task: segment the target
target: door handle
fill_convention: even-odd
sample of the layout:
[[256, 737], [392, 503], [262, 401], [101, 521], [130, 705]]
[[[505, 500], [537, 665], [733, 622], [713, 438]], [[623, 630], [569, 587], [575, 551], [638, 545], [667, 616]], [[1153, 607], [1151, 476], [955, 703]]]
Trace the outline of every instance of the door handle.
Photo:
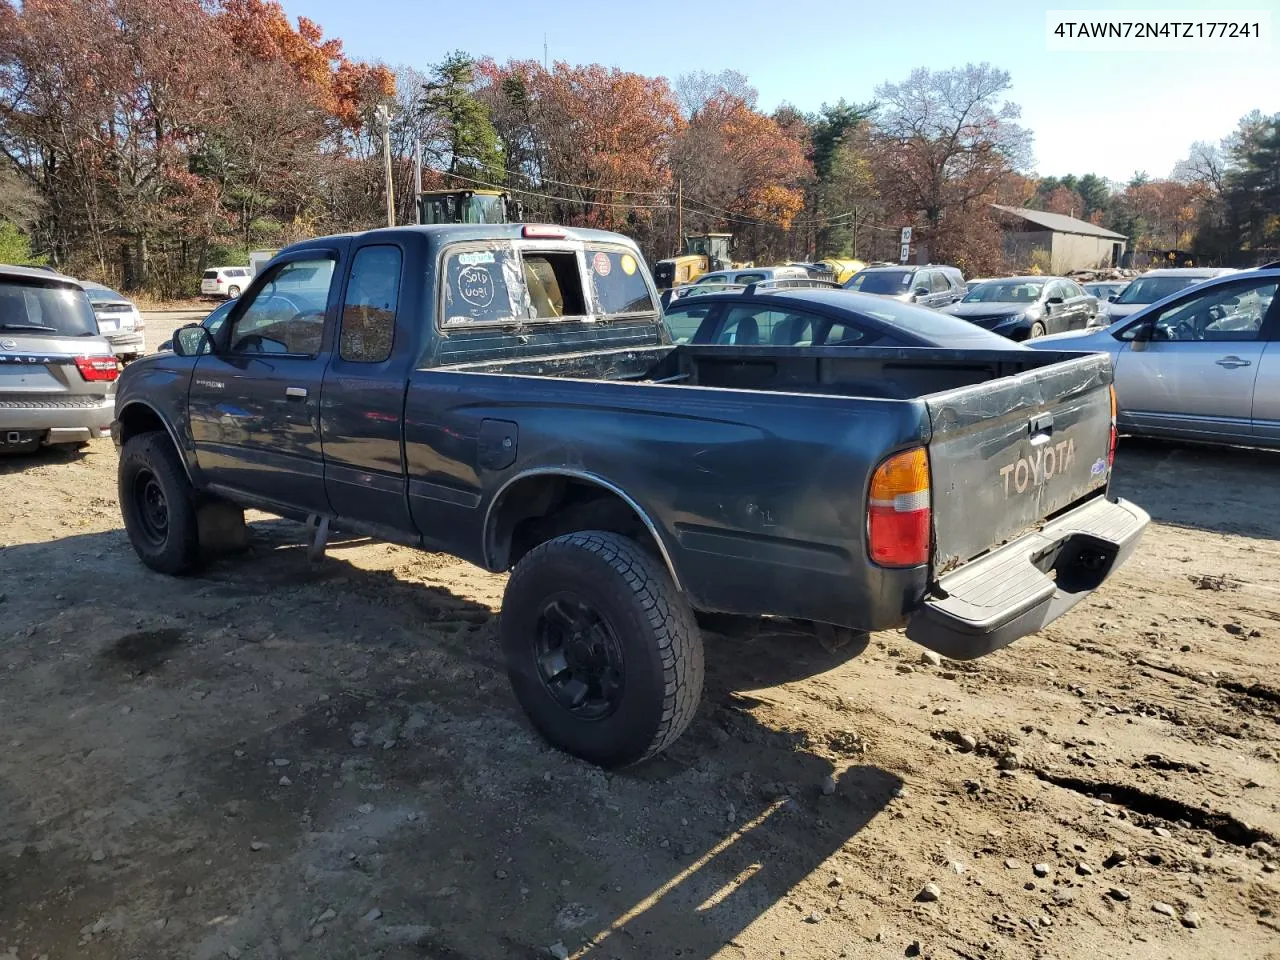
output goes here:
[[303, 399], [307, 398], [308, 394], [307, 388], [298, 386], [288, 386], [285, 391], [286, 398], [291, 399]]
[[1242, 359], [1234, 355], [1231, 355], [1214, 362], [1218, 365], [1229, 369], [1233, 369], [1241, 367], [1246, 367], [1251, 365], [1251, 361]]

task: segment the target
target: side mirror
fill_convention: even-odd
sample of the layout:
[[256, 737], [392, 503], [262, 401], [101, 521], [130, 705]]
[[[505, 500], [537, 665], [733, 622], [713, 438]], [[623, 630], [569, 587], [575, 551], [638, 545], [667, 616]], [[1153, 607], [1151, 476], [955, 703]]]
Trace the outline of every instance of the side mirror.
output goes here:
[[930, 293], [929, 288], [923, 286], [917, 286], [913, 292], [913, 295], [918, 297], [921, 296], [926, 296]]
[[1047, 299], [1046, 302], [1047, 305], [1059, 305], [1064, 303], [1064, 298], [1060, 296], [1052, 296]]
[[189, 324], [178, 329], [175, 333], [172, 340], [172, 348], [175, 355], [183, 357], [195, 357], [212, 352], [212, 340], [208, 331], [202, 324]]
[[1119, 298], [1119, 293], [1113, 293], [1108, 296], [1107, 299], [1110, 302], [1117, 302]]
[[1130, 339], [1131, 345], [1131, 349], [1136, 352], [1142, 352], [1146, 350], [1150, 342], [1153, 338], [1153, 325], [1150, 321], [1139, 324], [1134, 330]]

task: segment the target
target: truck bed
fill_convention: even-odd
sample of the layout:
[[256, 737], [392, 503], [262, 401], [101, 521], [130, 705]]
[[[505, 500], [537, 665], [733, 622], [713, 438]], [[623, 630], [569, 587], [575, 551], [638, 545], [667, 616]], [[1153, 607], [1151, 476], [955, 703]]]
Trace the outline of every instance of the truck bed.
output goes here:
[[1060, 351], [1032, 351], [1012, 346], [1007, 350], [978, 351], [937, 348], [892, 348], [804, 347], [786, 348], [676, 345], [604, 350], [532, 359], [520, 358], [449, 364], [436, 370], [690, 386], [882, 399], [915, 399], [1022, 373], [1082, 357], [1079, 353]]

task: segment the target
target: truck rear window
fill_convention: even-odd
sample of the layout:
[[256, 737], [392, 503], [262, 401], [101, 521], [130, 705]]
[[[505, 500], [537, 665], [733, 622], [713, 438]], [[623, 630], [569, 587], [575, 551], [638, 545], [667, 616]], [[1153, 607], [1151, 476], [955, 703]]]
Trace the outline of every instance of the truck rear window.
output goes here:
[[486, 244], [482, 246], [462, 246], [452, 249], [445, 256], [445, 270], [443, 326], [513, 323], [528, 319], [520, 261], [513, 247], [505, 245]]
[[636, 255], [624, 248], [609, 246], [586, 245], [585, 254], [596, 302], [596, 312], [601, 315], [610, 316], [643, 313], [654, 313], [658, 311]]

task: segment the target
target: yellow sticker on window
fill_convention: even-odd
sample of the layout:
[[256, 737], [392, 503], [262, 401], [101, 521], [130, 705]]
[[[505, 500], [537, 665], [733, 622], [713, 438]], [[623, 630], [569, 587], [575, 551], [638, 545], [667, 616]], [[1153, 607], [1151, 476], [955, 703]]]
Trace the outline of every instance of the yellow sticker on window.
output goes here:
[[633, 275], [637, 269], [637, 261], [629, 254], [623, 254], [620, 260], [620, 266], [624, 273], [629, 276]]

